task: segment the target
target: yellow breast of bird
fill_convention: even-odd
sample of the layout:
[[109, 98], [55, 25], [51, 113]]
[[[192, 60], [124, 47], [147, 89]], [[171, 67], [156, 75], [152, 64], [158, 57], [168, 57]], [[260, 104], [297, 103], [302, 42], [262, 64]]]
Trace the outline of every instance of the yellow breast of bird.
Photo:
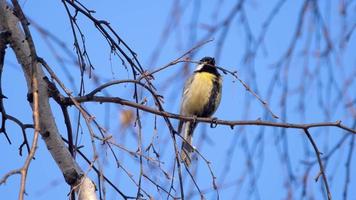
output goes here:
[[216, 76], [210, 73], [204, 72], [200, 72], [195, 74], [194, 73], [194, 78], [191, 84], [191, 85], [184, 95], [186, 96], [186, 97], [183, 103], [184, 110], [183, 113], [187, 115], [197, 115], [203, 111], [204, 107], [209, 101], [209, 97], [213, 87], [213, 81], [216, 77]]

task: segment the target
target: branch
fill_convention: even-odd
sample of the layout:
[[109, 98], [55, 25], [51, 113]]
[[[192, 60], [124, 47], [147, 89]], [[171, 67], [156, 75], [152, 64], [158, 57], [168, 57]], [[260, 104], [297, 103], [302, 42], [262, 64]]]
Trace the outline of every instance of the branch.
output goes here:
[[[69, 185], [77, 185], [82, 182], [82, 180], [87, 178], [81, 169], [71, 155], [63, 141], [58, 130], [49, 102], [49, 98], [47, 85], [43, 78], [45, 75], [38, 63], [34, 45], [28, 27], [28, 23], [19, 7], [17, 2], [14, 0], [13, 3], [16, 10], [17, 17], [9, 4], [7, 4], [5, 0], [0, 0], [0, 30], [10, 32], [9, 42], [15, 53], [17, 59], [23, 69], [27, 84], [29, 96], [35, 97], [35, 101], [37, 101], [36, 94], [33, 94], [33, 84], [32, 78], [36, 79], [38, 83], [38, 90], [34, 91], [38, 93], [38, 109], [40, 133], [47, 147], [63, 174], [66, 181]], [[33, 101], [29, 101], [34, 112], [37, 112]], [[21, 20], [22, 28], [18, 26], [20, 20]], [[33, 69], [37, 70], [33, 77]], [[80, 184], [79, 187], [81, 190], [83, 188]], [[95, 194], [95, 189], [91, 192]], [[35, 144], [31, 147], [35, 148]]]
[[40, 130], [40, 113], [39, 109], [40, 105], [39, 100], [40, 96], [39, 95], [40, 90], [39, 89], [39, 85], [37, 77], [38, 77], [38, 71], [37, 67], [36, 58], [37, 57], [34, 44], [28, 26], [28, 22], [25, 17], [17, 1], [16, 0], [12, 0], [12, 4], [14, 5], [14, 9], [15, 13], [18, 17], [21, 23], [26, 36], [27, 41], [29, 45], [31, 58], [31, 82], [33, 98], [33, 105], [32, 103], [33, 110], [34, 132], [34, 134], [31, 149], [29, 153], [23, 166], [20, 171], [21, 173], [21, 181], [19, 195], [19, 200], [23, 200], [24, 198], [26, 183], [27, 176], [29, 167], [31, 162], [34, 157], [37, 148], [38, 138]]
[[169, 67], [177, 64], [181, 62], [189, 62], [189, 58], [184, 58], [189, 55], [191, 55], [190, 54], [206, 44], [214, 40], [211, 39], [209, 40], [203, 41], [197, 44], [192, 48], [187, 51], [180, 56], [174, 60], [165, 65], [164, 66], [154, 70], [151, 72], [147, 72], [145, 73], [140, 77], [137, 79], [140, 80], [143, 78], [148, 77], [152, 77], [152, 75], [165, 69]]
[[[111, 103], [119, 104], [124, 105], [135, 108], [154, 114], [165, 117], [187, 121], [194, 121], [198, 122], [209, 123], [213, 128], [217, 125], [223, 125], [230, 126], [233, 130], [234, 126], [244, 126], [249, 125], [264, 126], [284, 128], [305, 129], [313, 128], [318, 127], [337, 127], [353, 134], [356, 134], [356, 130], [353, 129], [344, 125], [343, 125], [341, 121], [330, 122], [310, 123], [305, 124], [276, 122], [260, 120], [220, 120], [216, 118], [212, 118], [192, 117], [180, 115], [164, 111], [158, 110], [154, 108], [140, 104], [124, 99], [117, 97], [112, 97], [94, 96], [86, 95], [79, 97], [74, 97], [75, 101], [79, 103], [88, 102]], [[64, 97], [62, 99], [62, 103], [66, 105], [73, 105], [72, 99]]]
[[7, 97], [4, 94], [3, 96], [2, 88], [2, 84], [1, 84], [4, 61], [5, 53], [6, 46], [8, 42], [9, 33], [7, 32], [0, 32], [0, 111], [2, 115], [2, 121], [0, 131], [0, 133], [4, 133], [5, 136], [9, 143], [10, 145], [11, 143], [10, 139], [8, 136], [6, 131], [5, 124], [7, 117], [3, 103], [3, 99]]
[[[331, 200], [332, 198], [332, 196], [329, 187], [327, 179], [325, 172], [325, 171], [320, 154], [321, 154], [316, 144], [308, 130], [308, 128], [306, 128], [305, 127], [304, 132], [307, 136], [309, 140], [312, 145], [318, 160], [320, 171], [320, 176], [321, 174], [324, 182], [324, 183], [327, 194], [328, 200]], [[319, 176], [319, 174], [315, 180], [317, 181]]]

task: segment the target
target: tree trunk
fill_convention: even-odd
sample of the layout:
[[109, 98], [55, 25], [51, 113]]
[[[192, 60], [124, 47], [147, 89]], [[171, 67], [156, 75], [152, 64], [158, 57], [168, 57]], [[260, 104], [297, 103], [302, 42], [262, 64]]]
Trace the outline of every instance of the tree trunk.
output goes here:
[[[36, 76], [38, 83], [39, 105], [40, 133], [47, 147], [63, 174], [66, 182], [77, 189], [79, 199], [91, 200], [97, 199], [95, 191], [95, 185], [83, 172], [71, 155], [67, 147], [62, 139], [55, 122], [49, 101], [49, 97], [47, 89], [47, 84], [44, 80], [45, 75], [39, 63], [37, 62], [37, 58], [33, 59], [33, 55], [31, 55], [30, 44], [26, 38], [18, 18], [14, 13], [14, 11], [10, 5], [4, 0], [0, 0], [0, 32], [9, 32], [8, 42], [15, 53], [17, 59], [23, 70], [26, 79], [28, 90], [28, 94], [32, 94], [31, 80], [32, 72], [32, 66], [36, 68]], [[32, 109], [33, 107], [32, 102], [30, 102]]]

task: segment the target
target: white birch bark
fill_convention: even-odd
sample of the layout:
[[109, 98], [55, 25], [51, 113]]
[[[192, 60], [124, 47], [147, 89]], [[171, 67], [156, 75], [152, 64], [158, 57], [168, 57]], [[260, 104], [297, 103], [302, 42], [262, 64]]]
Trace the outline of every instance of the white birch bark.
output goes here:
[[71, 155], [67, 147], [63, 141], [56, 125], [50, 105], [46, 82], [43, 79], [44, 73], [39, 63], [32, 65], [32, 61], [30, 49], [24, 33], [20, 25], [19, 20], [13, 13], [11, 6], [4, 0], [0, 0], [0, 32], [10, 32], [9, 41], [11, 48], [15, 53], [17, 59], [23, 70], [26, 80], [29, 94], [32, 93], [31, 84], [31, 72], [32, 74], [31, 66], [37, 66], [37, 72], [36, 76], [38, 81], [39, 97], [39, 105], [40, 131], [42, 138], [44, 141], [53, 158], [62, 172], [67, 183], [70, 185], [75, 187], [78, 194], [79, 200], [93, 200], [97, 199], [95, 190], [95, 185], [83, 172]]

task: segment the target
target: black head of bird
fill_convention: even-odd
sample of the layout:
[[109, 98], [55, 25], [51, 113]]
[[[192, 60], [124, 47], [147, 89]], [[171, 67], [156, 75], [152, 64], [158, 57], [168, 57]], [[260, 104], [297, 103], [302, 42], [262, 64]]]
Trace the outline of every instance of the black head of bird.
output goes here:
[[216, 75], [216, 76], [220, 76], [217, 69], [215, 65], [215, 59], [212, 57], [203, 57], [199, 62], [195, 70], [195, 72], [209, 72]]
[[213, 67], [214, 65], [215, 67], [215, 59], [211, 57], [204, 57], [200, 60], [200, 64], [201, 63], [207, 64]]

